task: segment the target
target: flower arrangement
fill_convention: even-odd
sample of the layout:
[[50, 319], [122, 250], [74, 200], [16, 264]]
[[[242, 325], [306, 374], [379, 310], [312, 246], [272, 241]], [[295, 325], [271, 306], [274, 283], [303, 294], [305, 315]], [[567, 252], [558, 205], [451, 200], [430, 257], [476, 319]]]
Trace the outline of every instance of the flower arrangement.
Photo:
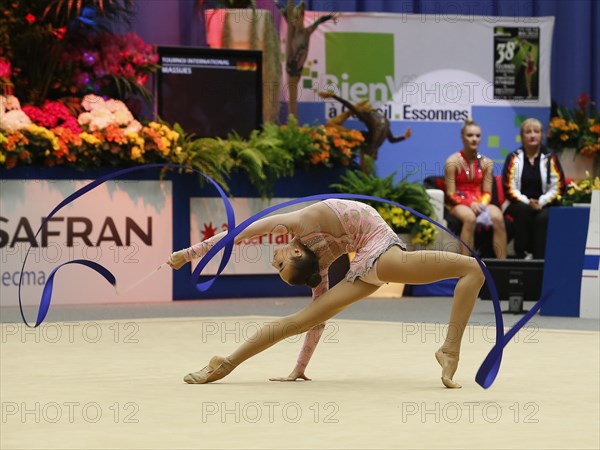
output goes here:
[[[231, 134], [227, 140], [216, 138], [195, 138], [187, 134], [176, 124], [172, 126], [156, 121], [143, 124], [136, 120], [126, 105], [121, 101], [88, 94], [79, 104], [66, 106], [61, 102], [46, 101], [42, 107], [28, 106], [22, 107], [15, 96], [0, 96], [0, 164], [9, 169], [19, 165], [34, 165], [50, 167], [66, 164], [81, 171], [103, 167], [123, 167], [160, 162], [186, 165], [197, 168], [221, 184], [227, 190], [226, 176], [235, 171], [245, 172], [262, 196], [268, 197], [276, 180], [282, 177], [293, 175], [296, 167], [349, 167], [356, 159], [358, 146], [364, 139], [358, 130], [342, 137], [322, 126], [299, 126], [292, 115], [286, 125], [266, 124], [262, 130], [255, 130], [247, 140]], [[329, 156], [325, 158], [312, 158], [316, 154], [322, 155], [326, 147]], [[73, 116], [72, 110], [81, 111]]]
[[355, 159], [357, 150], [365, 140], [361, 132], [357, 130], [351, 130], [339, 127], [327, 126], [320, 125], [312, 128], [304, 127], [304, 131], [308, 133], [316, 150], [311, 153], [311, 164], [316, 165], [321, 163], [327, 166], [334, 165], [338, 163], [346, 167]]
[[562, 199], [562, 204], [566, 206], [571, 206], [578, 203], [591, 203], [592, 190], [600, 190], [600, 177], [596, 176], [594, 179], [587, 170], [586, 172], [586, 178], [578, 182], [571, 181], [567, 187], [566, 193]]
[[594, 108], [594, 104], [590, 99], [587, 94], [582, 93], [576, 101], [577, 108], [571, 109], [560, 107], [556, 116], [551, 119], [548, 130], [548, 136], [547, 143], [550, 148], [556, 151], [561, 151], [568, 148], [574, 148], [577, 154], [589, 156], [594, 156], [600, 153], [600, 116]]
[[20, 164], [39, 165], [51, 167], [68, 163], [78, 169], [87, 169], [105, 166], [126, 166], [156, 162], [184, 163], [188, 155], [183, 154], [183, 135], [162, 123], [152, 122], [144, 126], [135, 119], [123, 102], [115, 100], [106, 100], [93, 95], [87, 95], [82, 102], [83, 112], [76, 118], [70, 115], [69, 111], [63, 104], [55, 102], [46, 102], [42, 108], [32, 107], [24, 107], [18, 110], [14, 105], [19, 102], [13, 97], [5, 98], [1, 105], [13, 104], [12, 115], [26, 116], [27, 120], [5, 120], [4, 113], [0, 126], [0, 163], [8, 169]]
[[106, 32], [85, 35], [79, 42], [70, 44], [61, 55], [61, 64], [69, 69], [69, 78], [74, 81], [70, 87], [68, 83], [59, 83], [55, 85], [63, 95], [80, 95], [88, 93], [102, 93], [123, 98], [126, 91], [140, 93], [149, 99], [150, 95], [144, 86], [148, 79], [149, 75], [157, 70], [158, 56], [153, 47], [147, 44], [135, 33], [129, 33], [122, 35], [118, 35]]

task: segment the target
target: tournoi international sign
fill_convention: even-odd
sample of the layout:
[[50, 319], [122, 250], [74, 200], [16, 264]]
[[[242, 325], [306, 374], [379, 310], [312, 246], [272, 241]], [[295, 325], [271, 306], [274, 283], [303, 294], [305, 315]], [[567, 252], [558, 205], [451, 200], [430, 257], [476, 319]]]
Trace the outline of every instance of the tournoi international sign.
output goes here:
[[[344, 106], [332, 99], [324, 100], [317, 94], [322, 91], [331, 91], [354, 104], [366, 99], [390, 120], [392, 135], [401, 136], [409, 126], [413, 136], [404, 142], [395, 144], [386, 143], [380, 148], [377, 166], [379, 176], [385, 176], [396, 170], [401, 177], [413, 172], [413, 180], [443, 173], [443, 164], [449, 155], [461, 148], [460, 128], [465, 119], [472, 118], [482, 126], [481, 152], [495, 161], [498, 174], [507, 154], [519, 146], [519, 125], [525, 117], [536, 117], [546, 124], [549, 119], [551, 101], [550, 84], [551, 47], [554, 17], [490, 17], [466, 15], [439, 15], [359, 13], [342, 13], [336, 20], [320, 24], [312, 34], [307, 58], [298, 89], [298, 110], [301, 123], [322, 122], [341, 113]], [[326, 13], [306, 11], [305, 28]], [[363, 124], [351, 119], [344, 124], [350, 128], [365, 129]], [[285, 23], [280, 35], [285, 41]], [[287, 101], [287, 88], [281, 93]]]

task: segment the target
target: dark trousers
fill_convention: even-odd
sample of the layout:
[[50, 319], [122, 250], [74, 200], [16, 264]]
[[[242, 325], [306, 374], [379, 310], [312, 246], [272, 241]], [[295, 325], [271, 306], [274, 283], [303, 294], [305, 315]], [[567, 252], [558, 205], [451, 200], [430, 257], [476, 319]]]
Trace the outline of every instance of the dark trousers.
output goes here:
[[538, 211], [523, 203], [511, 203], [505, 211], [505, 215], [509, 216], [513, 219], [514, 227], [515, 251], [518, 257], [524, 257], [526, 252], [532, 253], [535, 259], [544, 259], [545, 253], [547, 231], [549, 215], [549, 207], [545, 207]]

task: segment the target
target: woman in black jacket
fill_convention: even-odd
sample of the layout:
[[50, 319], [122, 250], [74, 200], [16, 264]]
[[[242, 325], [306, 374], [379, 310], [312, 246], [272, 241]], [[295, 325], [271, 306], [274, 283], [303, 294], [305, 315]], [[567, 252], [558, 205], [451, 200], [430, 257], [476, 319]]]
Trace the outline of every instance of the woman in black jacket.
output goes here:
[[515, 250], [518, 257], [529, 259], [543, 259], [545, 255], [546, 238], [549, 213], [549, 206], [558, 202], [564, 190], [565, 182], [564, 173], [556, 155], [548, 150], [542, 143], [543, 128], [541, 122], [534, 118], [528, 118], [521, 124], [520, 131], [522, 146], [507, 157], [503, 169], [503, 182], [506, 198], [510, 202], [505, 210], [505, 215], [513, 219], [515, 236]]

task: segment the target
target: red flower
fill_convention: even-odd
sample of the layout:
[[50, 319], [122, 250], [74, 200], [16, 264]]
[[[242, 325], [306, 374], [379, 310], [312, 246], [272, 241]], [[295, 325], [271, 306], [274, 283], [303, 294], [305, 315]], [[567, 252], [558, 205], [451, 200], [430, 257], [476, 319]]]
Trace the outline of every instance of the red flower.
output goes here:
[[56, 36], [58, 40], [62, 40], [63, 38], [66, 33], [66, 27], [62, 27], [52, 31], [52, 33]]
[[11, 76], [11, 65], [10, 61], [8, 61], [2, 58], [0, 58], [0, 78], [4, 78], [9, 79]]
[[25, 16], [26, 21], [31, 25], [32, 24], [36, 21], [36, 17], [32, 14], [30, 13]]
[[36, 124], [43, 127], [51, 128], [57, 125], [58, 119], [55, 115], [49, 114], [41, 109], [37, 107], [31, 106], [23, 106], [22, 111]]
[[591, 103], [589, 96], [585, 93], [582, 93], [576, 101], [576, 103], [580, 109], [581, 111], [585, 111], [587, 108]]

